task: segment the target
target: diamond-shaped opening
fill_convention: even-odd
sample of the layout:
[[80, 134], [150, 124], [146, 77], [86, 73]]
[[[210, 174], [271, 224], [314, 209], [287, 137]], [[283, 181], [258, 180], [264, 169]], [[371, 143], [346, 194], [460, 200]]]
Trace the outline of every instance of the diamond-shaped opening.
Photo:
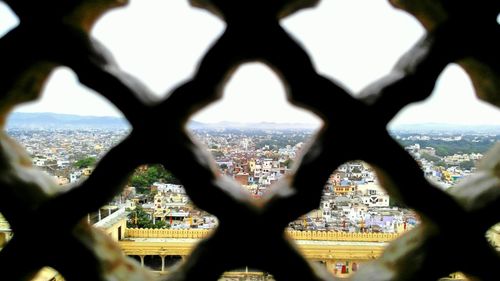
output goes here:
[[[433, 94], [428, 100], [408, 106], [401, 111], [391, 122], [388, 127], [392, 135], [418, 163], [424, 172], [426, 178], [440, 188], [446, 189], [451, 193], [456, 195], [458, 190], [464, 187], [461, 182], [468, 183], [467, 179], [473, 180], [475, 172], [484, 164], [483, 157], [488, 154], [495, 155], [492, 148], [500, 142], [500, 111], [495, 107], [478, 99], [474, 94], [474, 90], [466, 73], [458, 65], [450, 65], [440, 76]], [[500, 250], [499, 228], [496, 224], [486, 234], [486, 238], [495, 249]], [[465, 278], [461, 272], [449, 274], [452, 279], [461, 279]], [[474, 190], [478, 186], [470, 184], [469, 189]], [[479, 179], [482, 174], [478, 174]]]
[[481, 101], [474, 95], [474, 91], [468, 77], [464, 71], [455, 64], [447, 68], [439, 78], [434, 92], [428, 100], [405, 107], [391, 122], [388, 127], [392, 135], [419, 163], [427, 178], [438, 186], [445, 189], [456, 184], [476, 171], [478, 164], [491, 147], [500, 140], [500, 111], [496, 107]]
[[[127, 229], [141, 229], [143, 228], [179, 230], [188, 229], [214, 229], [218, 221], [206, 212], [195, 208], [186, 194], [186, 192], [180, 181], [175, 178], [175, 176], [161, 165], [156, 164], [154, 165], [143, 165], [137, 168], [134, 173], [130, 178], [127, 185], [121, 194], [116, 197], [114, 201], [118, 204], [126, 203], [128, 212], [127, 221]], [[134, 203], [130, 204], [131, 199]]]
[[34, 165], [53, 178], [59, 186], [69, 186], [80, 182], [88, 177], [98, 162], [106, 153], [129, 133], [131, 127], [121, 113], [110, 103], [102, 97], [91, 90], [78, 84], [76, 76], [66, 68], [58, 68], [48, 82], [40, 100], [20, 105], [9, 115], [6, 127], [8, 134], [24, 146], [26, 150], [31, 157]]
[[420, 223], [418, 215], [413, 211], [391, 198], [378, 181], [375, 171], [368, 163], [357, 160], [344, 163], [332, 173], [325, 185], [319, 208], [306, 214], [294, 221], [289, 223], [287, 230], [290, 237], [295, 240], [303, 255], [313, 262], [318, 263], [335, 276], [344, 278], [354, 273], [366, 263], [381, 255], [388, 243]]
[[424, 33], [422, 26], [409, 14], [396, 9], [391, 6], [389, 1], [374, 1], [354, 0], [348, 1], [330, 0], [320, 2], [318, 8], [303, 11], [283, 20], [284, 27], [305, 46], [319, 72], [335, 78], [352, 91], [356, 93], [374, 81], [390, 71], [401, 55], [411, 48]]
[[[267, 192], [274, 188], [274, 183], [292, 172], [294, 160], [302, 153], [302, 149], [313, 136], [320, 125], [320, 120], [313, 115], [290, 105], [286, 100], [283, 86], [277, 76], [264, 65], [259, 63], [252, 63], [239, 67], [225, 87], [224, 96], [222, 100], [207, 107], [193, 117], [188, 127], [192, 135], [205, 145], [213, 157], [220, 173], [235, 180], [254, 198], [258, 200]], [[222, 278], [272, 278], [258, 269], [246, 268], [240, 268], [224, 273]]]
[[390, 197], [378, 181], [375, 171], [368, 163], [361, 161], [351, 161], [343, 164], [333, 172], [325, 185], [322, 199], [319, 208], [289, 224], [289, 230], [312, 231], [325, 231], [351, 233], [391, 233], [400, 234], [414, 227], [420, 221], [415, 213], [408, 209], [404, 205]]
[[12, 11], [4, 2], [0, 2], [0, 19], [2, 19], [0, 22], [0, 37], [4, 35], [14, 28], [19, 25], [19, 20], [18, 18]]
[[263, 65], [255, 63], [246, 65], [239, 68], [226, 86], [225, 93], [223, 100], [208, 106], [199, 113], [193, 116], [188, 126], [194, 136], [207, 146], [213, 157], [221, 173], [234, 179], [245, 187], [254, 197], [259, 198], [276, 182], [286, 174], [290, 173], [294, 159], [320, 126], [320, 120], [310, 113], [292, 106], [286, 101], [283, 87], [276, 75]]
[[[125, 8], [110, 13], [96, 24], [92, 34], [110, 50], [120, 66], [149, 87], [159, 96], [169, 92], [181, 81], [192, 75], [196, 68], [199, 59], [223, 30], [223, 23], [202, 10], [192, 9], [188, 1], [155, 1], [145, 2], [133, 1]], [[135, 201], [127, 206], [126, 222], [128, 231], [123, 232], [122, 237], [131, 240], [145, 236], [136, 235], [131, 229], [150, 228], [160, 232], [146, 237], [160, 237], [171, 239], [187, 228], [196, 228], [204, 231], [215, 227], [217, 220], [205, 212], [194, 209], [180, 182], [160, 165], [154, 164], [146, 164], [137, 168], [122, 193], [115, 198], [116, 204]], [[117, 26], [127, 32], [116, 32]], [[153, 260], [153, 264], [158, 264], [158, 260]]]
[[[45, 177], [51, 178], [54, 184], [51, 188], [51, 192], [63, 191], [81, 183], [88, 178], [99, 161], [108, 151], [128, 135], [130, 128], [128, 123], [112, 104], [90, 90], [81, 86], [77, 81], [76, 76], [66, 68], [58, 68], [48, 81], [40, 100], [16, 107], [14, 112], [9, 115], [6, 126], [7, 134], [23, 146], [31, 159], [32, 165], [42, 171]], [[118, 206], [109, 205], [88, 215], [88, 222], [94, 224], [120, 209]]]
[[[189, 5], [189, 1], [168, 1], [155, 0], [151, 1], [132, 1], [124, 8], [118, 9], [100, 19], [91, 33], [110, 50], [120, 67], [137, 78], [159, 95], [163, 95], [169, 92], [182, 81], [193, 74], [200, 58], [207, 50], [215, 39], [222, 33], [224, 26], [222, 22], [208, 13], [198, 9], [194, 9]], [[118, 28], [123, 32], [117, 32]]]
[[[130, 126], [124, 117], [114, 106], [99, 95], [79, 84], [74, 74], [66, 68], [58, 68], [48, 81], [40, 100], [16, 107], [14, 113], [10, 114], [6, 126], [7, 134], [24, 147], [31, 158], [33, 166], [44, 172], [39, 173], [37, 178], [45, 177], [51, 178], [53, 183], [50, 187], [42, 186], [48, 193], [63, 191], [85, 181], [103, 156], [129, 134]], [[125, 238], [127, 233], [127, 207], [133, 199], [141, 199], [123, 196], [131, 187], [125, 187], [125, 191], [110, 202], [87, 216], [88, 222], [95, 227], [103, 229], [113, 240], [121, 240]], [[0, 220], [0, 247], [13, 236], [7, 224]], [[37, 274], [42, 278], [51, 276], [44, 281], [53, 278], [60, 278], [57, 273], [49, 268], [45, 268]]]

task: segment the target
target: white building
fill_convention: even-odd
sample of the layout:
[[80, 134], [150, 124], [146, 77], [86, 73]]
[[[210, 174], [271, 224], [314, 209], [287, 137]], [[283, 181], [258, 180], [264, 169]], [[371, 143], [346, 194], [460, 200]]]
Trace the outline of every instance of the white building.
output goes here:
[[45, 166], [45, 164], [47, 160], [48, 159], [40, 158], [34, 158], [33, 161], [33, 165], [40, 167]]
[[168, 184], [156, 182], [152, 185], [156, 187], [159, 193], [164, 193], [168, 192], [185, 194], [186, 193], [185, 190], [182, 185], [172, 184]]
[[57, 163], [58, 168], [64, 168], [69, 166], [70, 165], [70, 161], [66, 160], [58, 160]]
[[71, 173], [70, 174], [70, 183], [74, 183], [78, 181], [82, 175], [82, 171], [78, 170], [79, 171], [75, 171]]
[[374, 194], [361, 197], [363, 201], [364, 204], [370, 207], [389, 207], [389, 196], [385, 194], [384, 194], [376, 193], [378, 194]]

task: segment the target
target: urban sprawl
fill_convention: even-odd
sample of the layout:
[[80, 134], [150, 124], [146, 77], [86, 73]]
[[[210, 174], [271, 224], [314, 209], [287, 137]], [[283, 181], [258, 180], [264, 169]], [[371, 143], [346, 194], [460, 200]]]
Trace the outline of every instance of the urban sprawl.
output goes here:
[[[342, 165], [335, 170], [325, 184], [320, 208], [289, 223], [289, 229], [346, 232], [367, 232], [398, 233], [414, 227], [419, 220], [415, 213], [392, 200], [378, 183], [375, 173], [368, 164], [360, 161], [353, 161]], [[192, 131], [192, 135], [206, 145], [221, 173], [236, 180], [257, 199], [263, 196], [279, 179], [292, 171], [293, 162], [314, 132], [308, 129], [277, 129], [273, 130], [229, 129], [200, 129]], [[70, 188], [90, 175], [101, 157], [129, 133], [126, 129], [11, 129], [7, 132], [23, 145], [33, 160], [33, 164], [49, 174], [61, 188]], [[129, 227], [185, 229], [189, 228], [210, 229], [217, 225], [217, 219], [192, 205], [181, 184], [174, 176], [158, 165], [146, 165], [138, 168], [121, 194], [106, 206], [109, 212], [127, 205], [129, 212]], [[393, 132], [393, 137], [411, 154], [421, 167], [425, 176], [439, 188], [448, 189], [475, 170], [483, 155], [500, 137], [490, 133], [427, 133]], [[100, 210], [89, 219], [95, 220], [106, 215], [106, 211]]]

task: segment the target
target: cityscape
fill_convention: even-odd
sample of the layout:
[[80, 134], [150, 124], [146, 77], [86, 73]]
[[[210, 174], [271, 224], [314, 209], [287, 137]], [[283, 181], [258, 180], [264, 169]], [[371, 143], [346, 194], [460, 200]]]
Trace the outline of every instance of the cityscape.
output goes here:
[[[299, 232], [352, 233], [374, 233], [399, 235], [419, 224], [418, 215], [390, 198], [379, 184], [374, 170], [365, 161], [346, 162], [333, 172], [325, 185], [322, 199], [318, 209], [289, 223], [287, 231], [295, 235]], [[231, 126], [204, 126], [196, 123], [190, 134], [206, 146], [221, 174], [235, 180], [258, 201], [281, 178], [292, 172], [294, 161], [301, 153], [302, 149], [315, 132], [314, 128], [277, 126], [268, 124], [260, 128]], [[160, 165], [145, 165], [137, 168], [120, 195], [111, 202], [93, 214], [89, 214], [88, 221], [94, 224], [121, 209], [126, 209], [128, 229], [210, 230], [217, 226], [217, 218], [193, 205], [183, 188], [182, 183]], [[130, 132], [124, 125], [110, 128], [60, 127], [9, 127], [7, 133], [25, 147], [35, 166], [53, 178], [55, 183], [63, 189], [72, 187], [90, 176], [95, 166], [106, 153]], [[459, 130], [452, 131], [420, 129], [416, 131], [406, 130], [395, 130], [390, 133], [417, 161], [428, 180], [443, 189], [449, 189], [474, 172], [485, 154], [492, 146], [500, 141], [500, 135], [490, 130], [483, 131]], [[333, 266], [343, 273], [348, 272], [348, 262], [347, 265]]]
[[446, 281], [497, 280], [500, 248], [500, 223], [497, 216], [500, 197], [500, 156], [499, 73], [495, 47], [500, 44], [493, 35], [500, 23], [500, 1], [485, 1], [478, 5], [462, 1], [280, 1], [272, 3], [250, 1], [238, 5], [230, 1], [191, 0], [187, 1], [72, 1], [62, 4], [0, 0], [0, 32], [4, 56], [1, 153], [2, 157], [0, 227], [0, 280], [45, 281], [94, 280], [170, 280], [266, 281], [287, 280], [431, 280]]

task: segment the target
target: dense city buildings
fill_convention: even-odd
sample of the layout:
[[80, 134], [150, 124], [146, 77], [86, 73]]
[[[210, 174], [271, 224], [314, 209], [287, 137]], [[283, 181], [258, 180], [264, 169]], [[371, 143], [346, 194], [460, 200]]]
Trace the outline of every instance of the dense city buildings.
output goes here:
[[[419, 218], [414, 212], [390, 198], [378, 182], [375, 172], [369, 164], [361, 161], [350, 161], [338, 167], [325, 183], [321, 202], [317, 209], [289, 223], [285, 233], [295, 241], [302, 254], [310, 260], [322, 264], [337, 277], [347, 277], [368, 261], [380, 255], [389, 242], [419, 223]], [[118, 242], [124, 253], [158, 274], [167, 274], [170, 268], [186, 257], [200, 239], [207, 236], [218, 224], [217, 218], [193, 205], [180, 182], [160, 165], [151, 164], [138, 167], [121, 193], [113, 201], [88, 216], [88, 221], [97, 227], [102, 229]], [[314, 130], [303, 128], [290, 128], [245, 129], [216, 127], [212, 128], [197, 128], [191, 131], [192, 136], [204, 144], [213, 157], [221, 175], [234, 179], [257, 200], [274, 188], [273, 184], [294, 171], [294, 162], [301, 154], [308, 141], [314, 135]], [[10, 128], [8, 134], [22, 144], [31, 157], [34, 165], [53, 178], [55, 183], [64, 188], [70, 188], [90, 176], [99, 160], [115, 145], [129, 133], [126, 128], [83, 128], [43, 128]], [[449, 189], [474, 172], [488, 149], [500, 140], [500, 136], [494, 133], [456, 132], [452, 133], [395, 131], [392, 135], [418, 163], [427, 179], [442, 189]], [[240, 269], [233, 272], [225, 273], [220, 280], [240, 280], [245, 277], [257, 280], [273, 280], [272, 276], [262, 272], [245, 269]], [[0, 245], [6, 243], [12, 236], [8, 223], [0, 217]], [[63, 280], [56, 272], [46, 269], [39, 274], [41, 280]], [[488, 233], [489, 241], [498, 241], [498, 225], [495, 230]], [[166, 246], [171, 247], [168, 254], [163, 253]], [[328, 252], [336, 255], [324, 256]]]
[[[366, 162], [354, 161], [343, 164], [335, 170], [325, 184], [323, 196], [319, 209], [290, 222], [289, 229], [303, 231], [308, 230], [350, 232], [399, 233], [415, 226], [418, 222], [416, 214], [393, 201], [379, 184], [372, 168]], [[249, 129], [199, 128], [192, 131], [192, 135], [206, 145], [221, 173], [235, 180], [255, 198], [261, 198], [281, 178], [293, 171], [293, 162], [314, 133], [313, 129]], [[10, 129], [8, 133], [22, 144], [33, 159], [33, 164], [52, 176], [59, 185], [69, 187], [75, 183], [86, 179], [91, 173], [97, 161], [112, 147], [127, 135], [127, 129], [30, 129]], [[139, 168], [131, 178], [129, 184], [111, 205], [126, 206], [131, 210], [129, 223], [131, 227], [170, 228], [175, 229], [211, 229], [217, 225], [217, 219], [192, 205], [181, 184], [175, 177], [158, 165], [146, 165]], [[449, 188], [474, 171], [483, 156], [484, 151], [500, 139], [496, 134], [423, 133], [394, 132], [394, 136], [416, 160], [429, 180], [444, 189]], [[94, 217], [106, 216], [105, 212]]]
[[24, 146], [26, 150], [33, 160], [33, 165], [41, 169], [53, 177], [59, 185], [65, 185], [76, 182], [90, 175], [92, 169], [97, 159], [100, 159], [110, 148], [118, 143], [127, 133], [126, 129], [121, 130], [89, 129], [9, 129], [8, 134]]

